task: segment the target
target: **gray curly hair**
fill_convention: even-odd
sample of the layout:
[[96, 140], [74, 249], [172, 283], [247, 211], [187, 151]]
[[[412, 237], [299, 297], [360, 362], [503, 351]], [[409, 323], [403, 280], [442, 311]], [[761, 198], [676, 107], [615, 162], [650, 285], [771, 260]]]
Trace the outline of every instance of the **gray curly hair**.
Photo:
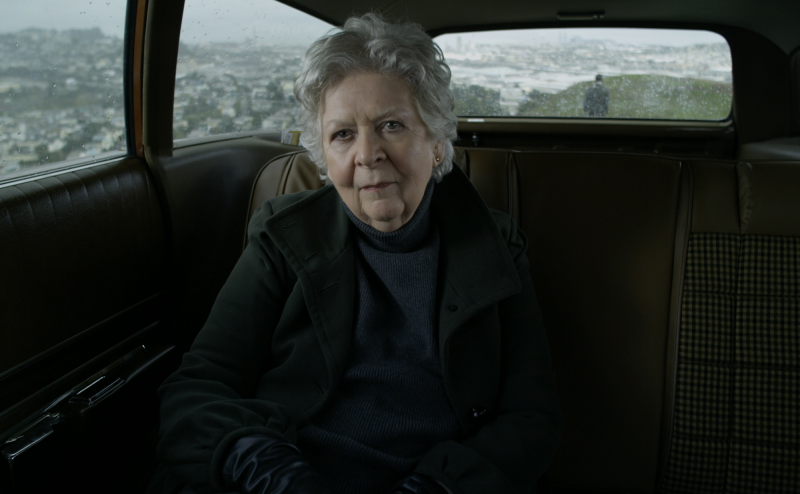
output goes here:
[[454, 113], [454, 98], [449, 88], [451, 73], [440, 48], [427, 34], [420, 25], [412, 23], [388, 23], [378, 15], [370, 13], [362, 16], [349, 18], [340, 31], [328, 34], [313, 43], [307, 51], [303, 66], [294, 88], [295, 97], [301, 103], [300, 124], [302, 129], [301, 144], [308, 149], [312, 160], [318, 166], [322, 180], [327, 180], [327, 165], [322, 146], [320, 105], [326, 91], [348, 76], [360, 72], [371, 72], [401, 78], [406, 81], [413, 95], [417, 108], [430, 136], [437, 140], [443, 140], [445, 150], [443, 162], [433, 169], [433, 178], [438, 182], [452, 170], [453, 142], [456, 138], [457, 118]]

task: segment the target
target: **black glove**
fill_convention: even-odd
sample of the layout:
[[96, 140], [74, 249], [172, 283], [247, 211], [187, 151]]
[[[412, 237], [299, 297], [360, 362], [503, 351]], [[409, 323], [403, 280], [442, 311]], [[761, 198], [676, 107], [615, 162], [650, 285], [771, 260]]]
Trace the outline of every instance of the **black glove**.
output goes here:
[[303, 458], [298, 448], [291, 444], [277, 440], [265, 435], [254, 435], [241, 438], [231, 446], [223, 468], [223, 477], [228, 485], [235, 485], [244, 494], [329, 494], [328, 490], [324, 488], [318, 476]]
[[441, 485], [430, 477], [417, 473], [413, 473], [396, 484], [390, 491], [391, 494], [447, 494], [447, 490]]

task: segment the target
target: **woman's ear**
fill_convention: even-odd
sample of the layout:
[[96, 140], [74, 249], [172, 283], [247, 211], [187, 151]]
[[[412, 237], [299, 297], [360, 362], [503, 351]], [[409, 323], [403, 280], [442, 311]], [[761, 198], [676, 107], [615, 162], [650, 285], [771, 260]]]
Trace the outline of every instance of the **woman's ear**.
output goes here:
[[434, 162], [433, 166], [435, 167], [442, 163], [444, 156], [444, 140], [440, 140], [435, 143], [433, 151], [434, 153]]

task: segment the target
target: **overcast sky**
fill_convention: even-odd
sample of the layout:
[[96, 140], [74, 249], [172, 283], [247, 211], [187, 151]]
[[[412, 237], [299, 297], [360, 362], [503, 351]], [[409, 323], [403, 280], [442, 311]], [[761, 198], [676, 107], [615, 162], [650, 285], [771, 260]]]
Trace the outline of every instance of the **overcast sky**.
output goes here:
[[514, 44], [543, 42], [552, 43], [566, 42], [573, 38], [578, 38], [590, 40], [612, 40], [620, 44], [683, 46], [696, 44], [717, 43], [725, 43], [724, 38], [716, 33], [704, 31], [619, 28], [566, 28], [558, 29], [516, 30], [453, 34], [440, 36], [435, 39], [443, 47], [447, 45], [455, 46], [460, 36], [462, 43], [473, 43], [480, 44], [489, 42], [499, 44]]
[[0, 32], [5, 33], [14, 32], [31, 27], [60, 30], [77, 28], [81, 29], [101, 27], [106, 34], [121, 36], [124, 30], [124, 24], [126, 5], [125, 0], [13, 0], [0, 0]]
[[[331, 29], [330, 25], [272, 0], [186, 0], [181, 40], [186, 43], [197, 43], [227, 41], [238, 42], [254, 38], [261, 44], [309, 44]], [[0, 32], [7, 33], [30, 27], [53, 29], [91, 28], [100, 27], [105, 34], [123, 36], [126, 3], [124, 0], [0, 0]], [[442, 45], [456, 45], [457, 37], [462, 37], [462, 43], [483, 43], [482, 39], [491, 39], [494, 43], [560, 42], [575, 37], [587, 39], [613, 39], [619, 43], [642, 44], [660, 44], [678, 46], [701, 43], [725, 42], [721, 36], [709, 32], [628, 29], [545, 29], [532, 31], [520, 30], [470, 34], [445, 35], [436, 39]]]
[[[209, 42], [228, 41], [241, 42], [254, 36], [261, 42], [270, 43], [309, 44], [333, 27], [307, 14], [299, 12], [273, 0], [186, 0], [182, 25], [182, 42]], [[32, 27], [50, 29], [83, 29], [100, 27], [105, 34], [123, 37], [126, 0], [0, 0], [0, 32], [9, 33]]]

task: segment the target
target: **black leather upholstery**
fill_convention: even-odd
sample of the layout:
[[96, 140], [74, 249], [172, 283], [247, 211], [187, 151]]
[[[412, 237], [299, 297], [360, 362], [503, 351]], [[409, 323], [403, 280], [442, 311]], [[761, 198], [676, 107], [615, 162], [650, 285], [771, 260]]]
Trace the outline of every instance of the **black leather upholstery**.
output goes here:
[[[0, 187], [0, 272], [3, 280], [0, 287], [0, 375], [48, 351], [70, 339], [83, 335], [102, 322], [148, 299], [164, 288], [166, 261], [165, 233], [161, 210], [153, 182], [145, 165], [136, 158], [62, 173], [48, 177]], [[116, 336], [120, 340], [128, 335], [121, 334]]]

